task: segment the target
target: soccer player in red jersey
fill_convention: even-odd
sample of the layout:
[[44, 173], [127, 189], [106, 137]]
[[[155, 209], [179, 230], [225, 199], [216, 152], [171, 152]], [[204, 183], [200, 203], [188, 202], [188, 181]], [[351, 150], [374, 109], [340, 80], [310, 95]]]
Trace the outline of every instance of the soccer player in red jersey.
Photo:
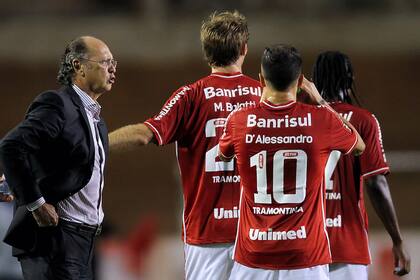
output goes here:
[[[233, 112], [228, 118], [224, 133], [220, 140], [220, 158], [226, 161], [236, 156], [241, 182], [240, 215], [234, 253], [235, 262], [230, 279], [246, 280], [257, 279], [267, 280], [312, 279], [328, 279], [328, 265], [331, 261], [328, 238], [325, 226], [324, 195], [325, 190], [323, 176], [326, 162], [331, 150], [339, 150], [345, 154], [352, 152], [358, 154], [364, 150], [364, 144], [356, 130], [329, 107], [319, 94], [313, 84], [302, 77], [301, 70], [302, 60], [297, 50], [293, 47], [285, 45], [276, 45], [265, 49], [262, 57], [260, 78], [263, 88], [263, 100], [255, 107], [243, 108]], [[300, 86], [319, 106], [309, 105], [296, 102], [297, 91]]]
[[354, 93], [353, 69], [349, 58], [344, 54], [334, 51], [329, 51], [320, 54], [316, 61], [313, 73], [314, 83], [326, 101], [355, 127], [360, 134], [366, 144], [366, 149], [360, 157], [350, 155], [344, 156], [340, 151], [334, 151], [330, 154], [325, 171], [325, 178], [327, 206], [327, 215], [326, 222], [330, 240], [333, 263], [330, 267], [330, 278], [334, 280], [359, 280], [368, 279], [367, 266], [371, 262], [369, 252], [367, 231], [368, 225], [363, 196], [363, 182], [367, 184], [367, 192], [376, 212], [381, 219], [393, 242], [393, 251], [395, 262], [395, 274], [400, 276], [408, 273], [410, 269], [410, 259], [403, 247], [403, 242], [387, 181], [385, 175], [389, 173], [389, 168], [385, 158], [382, 142], [382, 136], [378, 121], [373, 114], [366, 110], [352, 105], [354, 99], [358, 103]]
[[186, 280], [214, 279], [222, 280], [228, 278], [233, 265], [232, 254], [239, 211], [240, 178], [235, 167], [235, 161], [223, 162], [218, 158], [219, 142], [228, 114], [236, 108], [254, 106], [261, 100], [261, 90], [259, 82], [242, 74], [242, 65], [247, 52], [247, 43], [249, 36], [246, 18], [237, 12], [222, 12], [211, 15], [201, 26], [201, 39], [203, 51], [211, 70], [211, 74], [191, 84], [182, 87], [173, 93], [158, 114], [142, 123], [123, 127], [110, 134], [110, 150], [123, 146], [135, 146], [153, 141], [160, 145], [164, 145], [175, 142], [182, 183], [184, 203], [183, 216], [183, 237], [185, 244], [185, 256]]

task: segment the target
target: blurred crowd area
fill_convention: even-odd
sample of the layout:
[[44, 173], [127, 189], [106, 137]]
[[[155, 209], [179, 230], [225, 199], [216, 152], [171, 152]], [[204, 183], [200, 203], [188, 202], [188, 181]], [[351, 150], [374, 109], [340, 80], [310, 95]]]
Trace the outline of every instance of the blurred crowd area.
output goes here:
[[366, 12], [383, 13], [406, 12], [412, 13], [420, 11], [420, 0], [414, 0], [303, 0], [294, 1], [276, 0], [215, 0], [211, 1], [201, 0], [64, 0], [60, 1], [50, 0], [38, 0], [36, 6], [30, 5], [22, 5], [23, 1], [3, 0], [0, 14], [3, 19], [15, 15], [23, 15], [57, 13], [64, 15], [86, 14], [90, 15], [108, 13], [108, 14], [143, 15], [147, 15], [150, 13], [156, 13], [174, 17], [192, 12], [200, 14], [205, 13], [210, 9], [239, 9], [244, 12], [253, 12], [257, 10], [260, 13], [269, 13], [276, 9], [280, 9], [289, 14], [300, 15], [322, 16], [333, 12], [339, 15], [362, 11]]

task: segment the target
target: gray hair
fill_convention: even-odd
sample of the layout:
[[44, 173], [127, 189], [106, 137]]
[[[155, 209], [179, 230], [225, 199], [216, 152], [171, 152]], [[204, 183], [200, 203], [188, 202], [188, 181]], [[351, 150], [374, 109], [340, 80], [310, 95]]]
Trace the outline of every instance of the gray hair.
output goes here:
[[73, 60], [82, 58], [86, 56], [88, 51], [87, 45], [82, 37], [78, 37], [70, 42], [66, 47], [65, 51], [61, 58], [59, 72], [58, 70], [57, 81], [62, 85], [70, 85], [72, 84], [75, 71], [73, 64]]

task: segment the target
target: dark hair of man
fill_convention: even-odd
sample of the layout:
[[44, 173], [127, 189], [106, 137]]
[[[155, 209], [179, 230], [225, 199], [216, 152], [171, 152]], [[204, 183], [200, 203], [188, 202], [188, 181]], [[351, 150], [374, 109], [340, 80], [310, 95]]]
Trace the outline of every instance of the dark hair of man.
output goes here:
[[286, 91], [292, 84], [292, 83], [298, 79], [302, 71], [302, 60], [300, 55], [296, 48], [292, 46], [287, 45], [283, 44], [278, 44], [265, 48], [262, 56], [261, 63], [263, 74], [264, 79], [269, 82], [272, 87], [276, 90], [281, 91]]
[[249, 38], [248, 28], [246, 18], [237, 11], [231, 12], [224, 11], [226, 12], [215, 12], [204, 21], [201, 27], [200, 37], [203, 51], [206, 60], [210, 66], [221, 67], [228, 66], [236, 62]]
[[313, 70], [313, 80], [315, 85], [325, 100], [330, 102], [335, 101], [340, 101], [353, 104], [353, 100], [359, 105], [361, 105], [356, 95], [354, 81], [353, 68], [348, 56], [338, 51], [327, 51], [318, 55]]
[[64, 53], [61, 58], [60, 66], [57, 77], [58, 82], [63, 85], [71, 85], [75, 72], [73, 64], [74, 59], [87, 58], [88, 49], [85, 42], [82, 37], [80, 37], [73, 40], [67, 45]]

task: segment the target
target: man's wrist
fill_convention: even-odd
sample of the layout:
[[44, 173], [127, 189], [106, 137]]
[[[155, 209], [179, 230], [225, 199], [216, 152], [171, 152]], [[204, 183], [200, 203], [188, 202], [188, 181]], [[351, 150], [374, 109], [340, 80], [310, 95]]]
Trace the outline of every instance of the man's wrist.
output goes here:
[[40, 207], [47, 202], [45, 200], [43, 197], [40, 197], [40, 198], [33, 202], [26, 205], [27, 210], [32, 212], [33, 211], [34, 211]]

